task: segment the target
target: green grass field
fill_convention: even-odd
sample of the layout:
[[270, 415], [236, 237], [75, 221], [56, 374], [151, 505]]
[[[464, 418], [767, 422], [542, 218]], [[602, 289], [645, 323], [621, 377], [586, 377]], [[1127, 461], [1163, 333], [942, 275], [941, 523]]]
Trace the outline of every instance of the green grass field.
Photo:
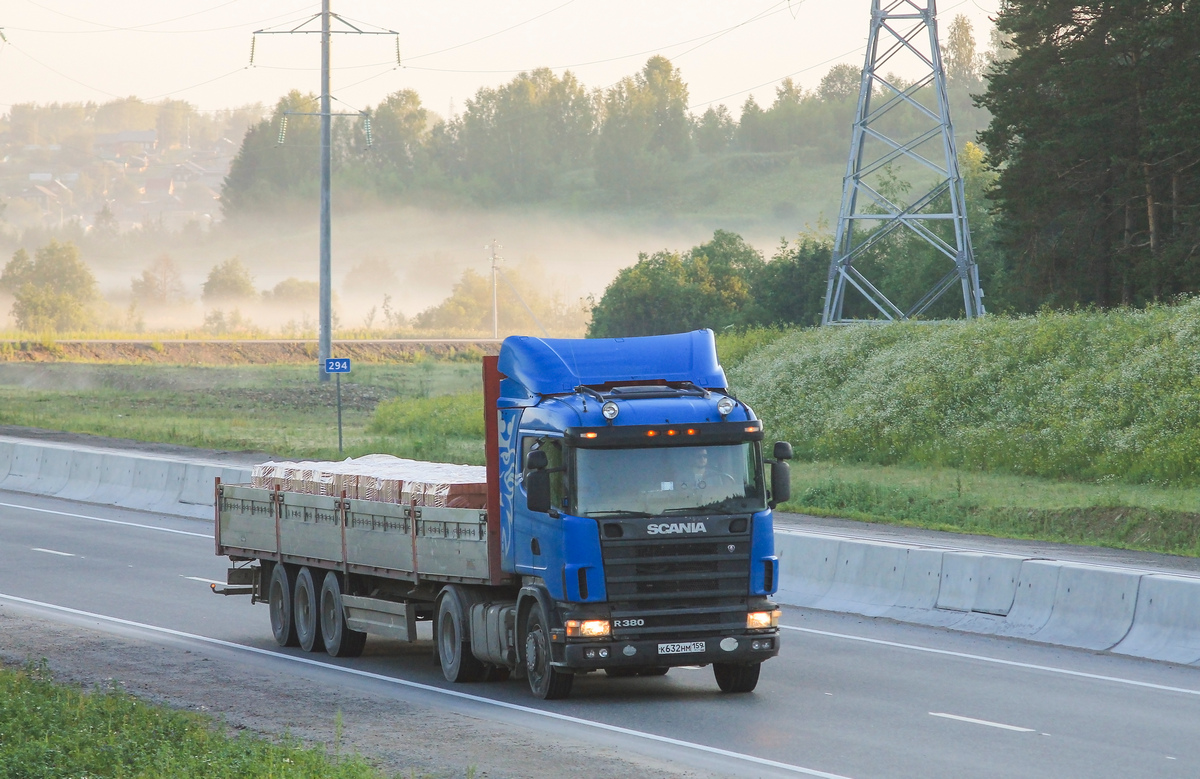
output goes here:
[[[259, 451], [282, 457], [328, 459], [338, 456], [335, 382], [317, 383], [315, 369], [305, 366], [239, 366], [217, 367], [10, 363], [0, 365], [0, 423], [232, 451]], [[425, 360], [416, 363], [393, 365], [361, 365], [342, 381], [343, 431], [346, 457], [375, 452], [430, 459], [482, 462], [482, 447], [470, 433], [415, 424], [444, 396], [476, 391], [481, 385], [479, 364]], [[410, 425], [372, 426], [377, 404], [387, 401], [406, 410]]]
[[[996, 317], [982, 323], [827, 330], [766, 330], [721, 334], [717, 347], [736, 391], [763, 416], [770, 440], [791, 440], [798, 451], [790, 510], [955, 531], [1119, 547], [1200, 556], [1200, 454], [1195, 443], [1200, 427], [1200, 303], [1140, 312], [1050, 314], [1018, 321]], [[221, 449], [262, 451], [280, 457], [329, 459], [337, 456], [333, 384], [318, 385], [309, 366], [175, 367], [171, 366], [0, 363], [0, 423]], [[400, 365], [363, 365], [343, 385], [346, 456], [380, 452], [421, 459], [482, 464], [484, 456], [478, 363], [426, 360]]]
[[170, 777], [184, 779], [383, 779], [383, 775], [358, 756], [338, 754], [340, 745], [334, 744], [332, 752], [287, 741], [271, 741], [242, 733], [236, 735], [210, 717], [151, 706], [117, 689], [86, 691], [55, 683], [44, 665], [31, 664], [20, 670], [0, 668], [0, 776], [21, 779], [69, 777]]

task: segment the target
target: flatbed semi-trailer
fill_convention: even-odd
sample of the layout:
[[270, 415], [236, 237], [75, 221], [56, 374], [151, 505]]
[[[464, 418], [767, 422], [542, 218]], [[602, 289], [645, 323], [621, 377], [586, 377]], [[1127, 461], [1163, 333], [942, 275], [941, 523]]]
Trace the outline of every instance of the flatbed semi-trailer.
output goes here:
[[276, 642], [346, 658], [361, 654], [367, 633], [413, 642], [418, 621], [431, 621], [442, 673], [455, 683], [524, 676], [538, 698], [568, 696], [575, 675], [603, 669], [609, 675], [660, 675], [674, 666], [711, 664], [721, 690], [746, 693], [756, 687], [761, 662], [779, 653], [778, 610], [770, 598], [777, 588], [778, 566], [773, 547], [772, 507], [788, 497], [790, 445], [775, 443], [770, 461], [762, 456], [763, 428], [751, 409], [728, 393], [710, 330], [670, 336], [580, 341], [516, 337], [505, 340], [499, 358], [484, 358], [487, 499], [485, 509], [422, 505], [415, 494], [404, 503], [218, 483], [216, 498], [216, 552], [232, 561], [223, 594], [247, 594], [268, 605]]

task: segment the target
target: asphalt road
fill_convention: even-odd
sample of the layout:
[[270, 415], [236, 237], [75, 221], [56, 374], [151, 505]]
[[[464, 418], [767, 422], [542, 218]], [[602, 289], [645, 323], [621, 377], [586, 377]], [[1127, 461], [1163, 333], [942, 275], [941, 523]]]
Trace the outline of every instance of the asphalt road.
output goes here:
[[225, 559], [214, 556], [209, 523], [0, 491], [0, 607], [244, 662], [248, 667], [282, 669], [330, 685], [331, 692], [350, 686], [401, 701], [529, 727], [733, 776], [960, 777], [1197, 777], [1200, 769], [1200, 669], [787, 607], [782, 654], [766, 664], [756, 693], [729, 697], [718, 692], [710, 669], [674, 669], [667, 677], [613, 680], [598, 674], [580, 678], [569, 701], [538, 702], [521, 682], [450, 686], [431, 662], [429, 643], [409, 645], [370, 638], [365, 656], [349, 662], [277, 647], [271, 640], [266, 607], [210, 594], [208, 582], [224, 580]]

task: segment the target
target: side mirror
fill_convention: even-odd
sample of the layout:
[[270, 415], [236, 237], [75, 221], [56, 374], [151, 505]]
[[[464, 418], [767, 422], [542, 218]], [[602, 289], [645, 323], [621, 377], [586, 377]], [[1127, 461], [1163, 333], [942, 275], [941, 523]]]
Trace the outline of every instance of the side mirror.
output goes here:
[[531, 512], [548, 513], [551, 508], [550, 474], [543, 469], [527, 471], [524, 479], [527, 501], [527, 507]]
[[793, 450], [792, 446], [789, 442], [779, 441], [774, 444], [773, 453], [774, 460], [789, 460], [794, 458]]
[[527, 455], [526, 470], [528, 471], [545, 470], [548, 466], [548, 459], [545, 451], [541, 450], [533, 450]]
[[789, 501], [791, 496], [790, 467], [787, 462], [778, 461], [771, 463], [771, 479], [772, 499], [769, 506], [774, 509], [776, 505]]

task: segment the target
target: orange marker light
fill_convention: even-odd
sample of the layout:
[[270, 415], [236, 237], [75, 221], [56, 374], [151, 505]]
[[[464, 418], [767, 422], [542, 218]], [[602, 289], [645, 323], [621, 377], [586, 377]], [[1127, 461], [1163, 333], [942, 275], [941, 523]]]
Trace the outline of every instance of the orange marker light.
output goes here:
[[594, 432], [587, 432], [583, 433], [582, 437], [588, 439], [594, 439], [598, 437], [598, 433]]
[[657, 431], [653, 430], [650, 430], [646, 432], [648, 437], [653, 437], [657, 435]]
[[687, 432], [688, 435], [694, 435], [698, 432], [694, 429], [688, 429]]
[[667, 432], [668, 437], [669, 436], [675, 436], [677, 433], [677, 431], [673, 429], [669, 429]]

